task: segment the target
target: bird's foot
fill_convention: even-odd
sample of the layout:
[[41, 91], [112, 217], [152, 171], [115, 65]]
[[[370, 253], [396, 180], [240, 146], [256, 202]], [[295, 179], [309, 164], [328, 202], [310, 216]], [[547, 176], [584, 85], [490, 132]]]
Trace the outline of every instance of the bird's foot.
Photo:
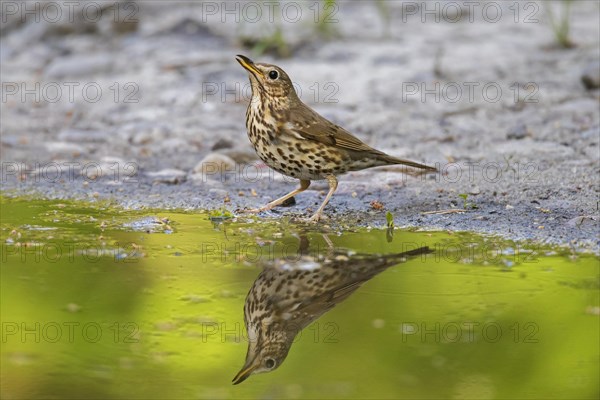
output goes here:
[[311, 217], [307, 219], [306, 218], [306, 222], [312, 223], [316, 223], [327, 218], [326, 216], [319, 212], [317, 212]]
[[321, 217], [321, 215], [316, 214], [306, 220], [306, 222], [311, 223], [316, 223], [320, 221]]

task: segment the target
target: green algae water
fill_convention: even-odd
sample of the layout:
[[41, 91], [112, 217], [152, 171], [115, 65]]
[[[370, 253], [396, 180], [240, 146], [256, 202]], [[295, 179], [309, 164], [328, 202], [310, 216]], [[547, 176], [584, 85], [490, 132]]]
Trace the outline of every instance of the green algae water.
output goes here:
[[[106, 205], [1, 198], [1, 317], [2, 325], [1, 364], [2, 398], [436, 398], [598, 398], [599, 391], [599, 260], [595, 255], [574, 254], [565, 249], [519, 244], [491, 237], [461, 234], [297, 224], [287, 219], [211, 218], [205, 213], [161, 210], [128, 211]], [[249, 338], [244, 325], [244, 298], [263, 269], [272, 264], [295, 265], [302, 260], [315, 269], [323, 262], [351, 262], [368, 257], [383, 257], [424, 248], [429, 250], [381, 270], [333, 308], [299, 332], [284, 362], [273, 372], [254, 375], [235, 387], [230, 382], [244, 363]]]

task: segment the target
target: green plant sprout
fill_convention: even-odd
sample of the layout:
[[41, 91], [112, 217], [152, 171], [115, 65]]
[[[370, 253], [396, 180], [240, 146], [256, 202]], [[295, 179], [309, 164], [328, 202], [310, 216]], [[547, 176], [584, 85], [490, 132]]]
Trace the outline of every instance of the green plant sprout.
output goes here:
[[562, 9], [560, 17], [560, 21], [558, 21], [558, 17], [555, 17], [551, 2], [544, 3], [547, 12], [551, 27], [554, 33], [557, 43], [564, 48], [572, 48], [577, 45], [570, 39], [570, 13], [572, 0], [564, 0], [560, 3], [562, 4]]
[[478, 209], [479, 207], [474, 203], [472, 203], [468, 201], [468, 197], [469, 195], [465, 193], [461, 193], [460, 195], [459, 193], [459, 197], [463, 199], [463, 208], [464, 210], [473, 209]]

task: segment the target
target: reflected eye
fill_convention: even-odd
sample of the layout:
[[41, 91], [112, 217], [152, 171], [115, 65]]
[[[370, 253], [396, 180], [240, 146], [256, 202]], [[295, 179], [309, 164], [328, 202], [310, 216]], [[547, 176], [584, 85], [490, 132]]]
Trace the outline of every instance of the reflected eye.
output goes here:
[[265, 366], [269, 369], [272, 369], [275, 365], [275, 360], [271, 359], [267, 359], [265, 362]]
[[277, 79], [279, 75], [277, 71], [275, 70], [273, 70], [269, 72], [269, 78], [273, 80]]

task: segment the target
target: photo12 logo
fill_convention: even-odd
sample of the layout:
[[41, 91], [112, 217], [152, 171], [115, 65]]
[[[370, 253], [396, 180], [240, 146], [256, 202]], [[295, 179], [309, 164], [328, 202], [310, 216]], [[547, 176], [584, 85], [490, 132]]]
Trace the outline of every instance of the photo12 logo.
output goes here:
[[40, 23], [41, 22], [51, 23], [65, 22], [72, 23], [79, 21], [94, 23], [99, 22], [102, 18], [107, 17], [114, 22], [130, 23], [137, 22], [137, 16], [139, 12], [139, 5], [134, 1], [99, 2], [91, 1], [3, 1], [0, 4], [1, 20], [4, 25], [11, 19], [17, 19], [23, 23], [30, 22]]
[[2, 82], [2, 103], [16, 102], [25, 103], [29, 102], [38, 103], [57, 103], [62, 102], [71, 104], [80, 102], [93, 103], [97, 103], [104, 98], [115, 103], [137, 103], [140, 101], [138, 84], [134, 82], [124, 82], [126, 83], [115, 82], [107, 86], [94, 82], [59, 81], [61, 82], [36, 82], [32, 84], [24, 82]]
[[418, 20], [422, 23], [456, 23], [466, 21], [470, 23], [480, 20], [490, 23], [497, 23], [504, 19], [517, 23], [539, 23], [540, 6], [538, 2], [530, 1], [506, 1], [502, 2], [496, 1], [423, 1], [419, 2], [411, 1], [404, 1], [402, 4], [402, 22], [406, 23], [412, 20]]
[[496, 343], [504, 339], [517, 343], [534, 344], [539, 342], [538, 334], [540, 329], [538, 324], [530, 321], [526, 322], [515, 322], [509, 325], [503, 324], [493, 321], [482, 322], [468, 321], [454, 321], [450, 322], [402, 322], [400, 329], [403, 343], [411, 342], [430, 343], [475, 343], [479, 342]]
[[528, 82], [524, 83], [514, 82], [507, 86], [497, 82], [447, 82], [443, 83], [437, 82], [402, 82], [402, 103], [416, 100], [422, 103], [433, 102], [438, 103], [442, 102], [451, 103], [465, 102], [472, 103], [480, 102], [497, 103], [505, 97], [507, 97], [514, 103], [539, 103], [539, 87], [537, 83], [533, 82]]
[[22, 181], [55, 183], [60, 182], [72, 182], [82, 179], [86, 182], [90, 182], [102, 178], [110, 180], [114, 183], [137, 183], [139, 167], [135, 162], [118, 162], [114, 161], [100, 162], [87, 162], [83, 163], [75, 161], [49, 162], [47, 163], [34, 163], [12, 162], [8, 161], [0, 163], [0, 181], [3, 183], [12, 180]]
[[116, 343], [138, 343], [140, 339], [140, 330], [138, 326], [135, 322], [116, 322], [110, 323], [66, 321], [62, 322], [51, 321], [45, 322], [2, 322], [2, 344], [18, 342], [23, 343], [74, 343], [78, 342], [93, 343], [97, 343], [104, 338], [106, 340], [110, 340]]
[[296, 1], [270, 1], [225, 1], [219, 2], [203, 1], [192, 5], [193, 8], [200, 7], [200, 20], [205, 23], [207, 22], [264, 23], [272, 24], [280, 21], [287, 23], [298, 23], [302, 21], [312, 21], [315, 23], [322, 23], [331, 24], [340, 22], [336, 17], [339, 10], [338, 2], [320, 1], [309, 2], [305, 1], [298, 2]]

